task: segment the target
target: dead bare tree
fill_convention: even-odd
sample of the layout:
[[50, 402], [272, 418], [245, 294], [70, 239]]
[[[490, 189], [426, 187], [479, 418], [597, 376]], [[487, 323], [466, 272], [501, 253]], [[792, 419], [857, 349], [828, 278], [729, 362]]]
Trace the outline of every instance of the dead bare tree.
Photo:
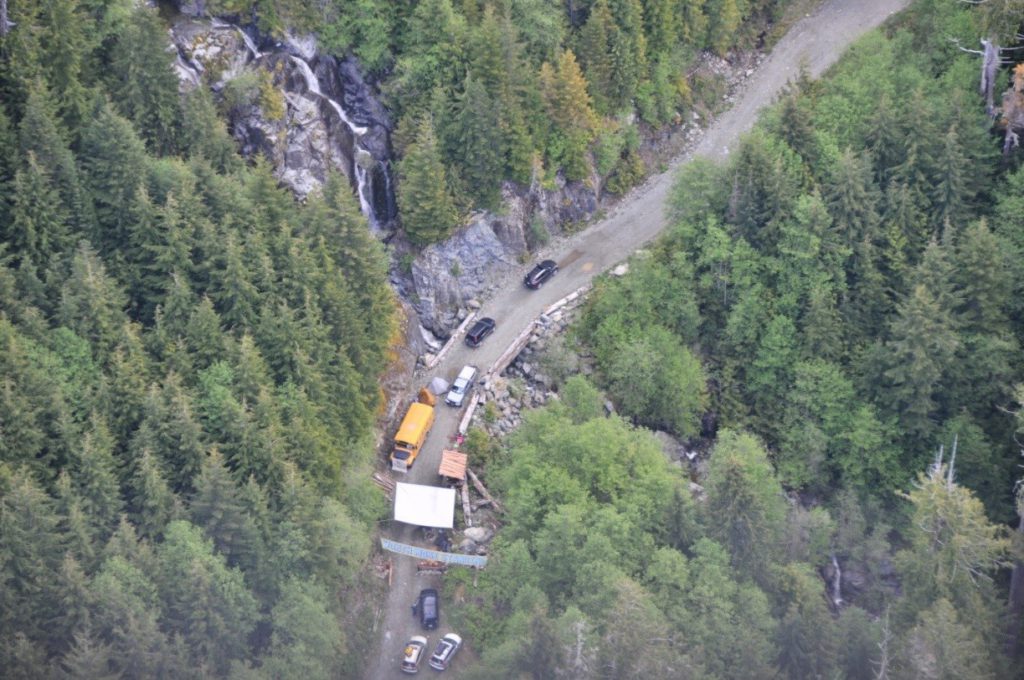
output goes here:
[[6, 36], [10, 28], [13, 24], [8, 21], [8, 4], [7, 0], [0, 0], [0, 37]]
[[1004, 155], [1019, 145], [1018, 130], [1024, 130], [1024, 63], [1017, 65], [1014, 69], [1011, 81], [1011, 86], [1003, 94], [1001, 107], [1002, 121], [1006, 128], [1003, 150]]
[[[1011, 86], [1002, 96], [1001, 106], [997, 108], [994, 102], [994, 90], [999, 68], [1014, 62], [1008, 58], [1007, 53], [1024, 48], [1020, 47], [1009, 48], [1000, 46], [990, 39], [980, 39], [982, 50], [964, 48], [956, 38], [950, 40], [962, 51], [981, 56], [981, 74], [979, 90], [985, 97], [987, 114], [993, 119], [1000, 118], [999, 123], [1005, 126], [1005, 132], [1003, 150], [1004, 156], [1019, 145], [1018, 131], [1024, 130], [1024, 72], [1020, 63], [1015, 67]], [[1018, 40], [1024, 37], [1017, 35]]]
[[890, 647], [893, 637], [889, 624], [889, 612], [887, 607], [882, 621], [881, 638], [878, 644], [880, 655], [879, 661], [871, 661], [877, 668], [874, 676], [875, 680], [888, 680], [889, 676], [890, 654]]

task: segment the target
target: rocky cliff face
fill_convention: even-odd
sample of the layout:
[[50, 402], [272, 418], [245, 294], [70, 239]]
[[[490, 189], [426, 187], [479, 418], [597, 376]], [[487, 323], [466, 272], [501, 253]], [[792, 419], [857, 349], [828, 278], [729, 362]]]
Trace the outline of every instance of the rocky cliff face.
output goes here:
[[321, 55], [312, 36], [290, 36], [280, 43], [263, 37], [234, 21], [206, 17], [204, 0], [179, 1], [180, 16], [170, 31], [177, 54], [176, 67], [183, 90], [209, 86], [229, 109], [231, 132], [248, 158], [261, 153], [271, 161], [277, 177], [301, 198], [318, 189], [331, 171], [340, 171], [348, 177], [356, 199], [378, 237], [393, 242], [393, 283], [403, 298], [412, 304], [423, 327], [438, 337], [447, 337], [474, 302], [524, 268], [532, 252], [566, 227], [589, 220], [598, 209], [599, 177], [587, 183], [557, 181], [553, 187], [506, 185], [502, 212], [476, 214], [447, 241], [417, 252], [395, 235], [397, 213], [390, 150], [391, 119], [354, 59]]
[[583, 183], [566, 183], [559, 181], [553, 189], [545, 189], [535, 185], [527, 189], [507, 184], [503, 193], [503, 214], [479, 213], [445, 242], [429, 246], [413, 258], [409, 275], [396, 277], [394, 282], [416, 308], [422, 325], [440, 337], [447, 337], [476, 302], [514, 275], [518, 277], [531, 257], [530, 253], [540, 247], [549, 236], [560, 234], [565, 226], [590, 219], [598, 208], [597, 193]]
[[229, 106], [229, 126], [244, 155], [262, 154], [270, 160], [278, 178], [301, 198], [320, 187], [331, 171], [340, 171], [348, 177], [361, 208], [375, 230], [386, 236], [394, 222], [396, 211], [390, 165], [390, 119], [352, 59], [339, 59], [318, 53], [315, 40], [309, 37], [290, 37], [283, 42], [269, 42], [235, 24], [217, 19], [199, 19], [188, 15], [202, 12], [197, 2], [183, 5], [184, 15], [172, 26], [171, 37], [177, 52], [176, 68], [183, 88], [210, 87]]

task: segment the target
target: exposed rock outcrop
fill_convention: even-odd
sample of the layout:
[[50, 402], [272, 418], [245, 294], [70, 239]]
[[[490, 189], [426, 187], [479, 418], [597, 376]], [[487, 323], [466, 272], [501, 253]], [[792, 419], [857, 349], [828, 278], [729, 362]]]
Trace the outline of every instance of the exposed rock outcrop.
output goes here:
[[513, 272], [518, 272], [533, 252], [548, 238], [562, 234], [566, 226], [581, 223], [593, 217], [599, 206], [596, 192], [583, 182], [567, 183], [560, 178], [553, 189], [545, 189], [536, 184], [526, 190], [507, 184], [503, 193], [504, 210], [501, 214], [478, 213], [462, 228], [445, 241], [425, 248], [412, 259], [409, 279], [403, 282], [407, 296], [412, 299], [422, 325], [440, 337], [447, 337], [464, 316], [470, 301], [486, 297]]
[[260, 154], [269, 159], [278, 178], [301, 198], [318, 189], [332, 171], [341, 171], [349, 179], [361, 209], [374, 229], [386, 236], [397, 214], [390, 168], [390, 144], [391, 120], [351, 58], [339, 59], [318, 53], [315, 39], [310, 36], [290, 36], [283, 42], [267, 41], [239, 26], [217, 19], [189, 19], [204, 13], [201, 1], [181, 5], [183, 14], [174, 24], [170, 34], [177, 50], [176, 69], [183, 89], [208, 86], [229, 106], [229, 126], [244, 156], [250, 157]]
[[[179, 15], [170, 32], [177, 51], [176, 68], [183, 90], [209, 86], [229, 109], [230, 129], [245, 156], [263, 155], [270, 160], [276, 176], [301, 199], [319, 188], [331, 172], [340, 171], [348, 178], [360, 207], [378, 238], [391, 240], [398, 225], [390, 142], [393, 122], [354, 58], [323, 55], [314, 37], [289, 35], [279, 42], [257, 34], [244, 17], [208, 18], [205, 0], [178, 0]], [[464, 316], [471, 301], [483, 299], [531, 260], [530, 253], [588, 220], [617, 199], [601, 195], [602, 178], [594, 176], [583, 182], [567, 182], [559, 176], [550, 184], [504, 185], [501, 211], [475, 215], [446, 241], [417, 252], [399, 238], [393, 240], [392, 282], [403, 298], [413, 306], [425, 331], [444, 339]], [[702, 108], [702, 116], [695, 110], [666, 130], [646, 132], [639, 151], [651, 169], [692, 143], [712, 112]], [[730, 63], [706, 56], [707, 81], [721, 82], [723, 95], [736, 89], [753, 71], [754, 61]]]

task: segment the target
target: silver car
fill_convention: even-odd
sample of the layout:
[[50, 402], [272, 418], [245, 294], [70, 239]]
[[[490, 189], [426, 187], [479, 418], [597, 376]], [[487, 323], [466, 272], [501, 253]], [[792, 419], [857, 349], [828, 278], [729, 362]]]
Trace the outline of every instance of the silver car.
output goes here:
[[457, 651], [461, 647], [462, 639], [459, 635], [452, 633], [448, 633], [439, 641], [431, 658], [430, 657], [429, 665], [436, 670], [443, 671], [447, 669]]
[[466, 365], [461, 370], [452, 385], [445, 399], [445, 403], [454, 407], [461, 407], [466, 396], [472, 388], [474, 380], [477, 374], [477, 367], [473, 365]]

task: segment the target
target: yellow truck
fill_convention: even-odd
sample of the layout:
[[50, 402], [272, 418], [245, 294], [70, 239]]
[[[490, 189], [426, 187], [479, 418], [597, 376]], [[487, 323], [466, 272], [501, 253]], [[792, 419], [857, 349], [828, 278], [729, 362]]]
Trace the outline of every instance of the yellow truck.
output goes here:
[[420, 390], [418, 400], [410, 406], [399, 427], [394, 440], [394, 447], [390, 457], [392, 471], [399, 472], [409, 472], [434, 422], [434, 414], [435, 397], [425, 388]]

